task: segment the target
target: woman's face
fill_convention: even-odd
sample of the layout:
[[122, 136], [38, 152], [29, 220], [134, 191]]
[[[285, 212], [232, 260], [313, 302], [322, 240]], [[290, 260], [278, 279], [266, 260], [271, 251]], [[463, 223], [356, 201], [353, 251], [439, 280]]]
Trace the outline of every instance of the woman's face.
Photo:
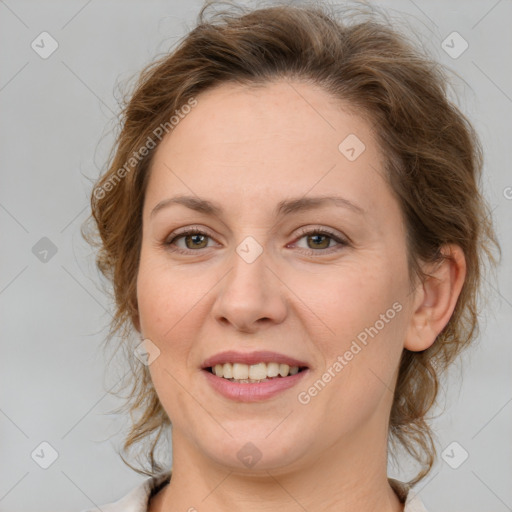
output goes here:
[[[197, 96], [197, 104], [156, 148], [143, 209], [143, 237], [137, 287], [141, 335], [161, 351], [149, 367], [157, 394], [173, 425], [174, 451], [233, 468], [273, 469], [299, 467], [317, 459], [324, 453], [371, 453], [376, 443], [384, 447], [397, 369], [413, 310], [408, 277], [404, 227], [398, 204], [382, 176], [384, 161], [367, 121], [342, 109], [343, 105], [322, 90], [303, 83], [279, 81], [257, 89], [225, 84]], [[288, 369], [283, 363], [308, 368], [288, 377], [278, 376], [262, 383], [236, 383], [207, 371], [211, 358], [227, 350], [236, 354], [220, 355], [222, 370], [244, 379], [244, 370], [256, 378]], [[191, 198], [185, 201], [156, 206], [180, 195]], [[199, 230], [201, 234], [182, 235], [188, 229]], [[312, 201], [328, 195], [339, 200]]]

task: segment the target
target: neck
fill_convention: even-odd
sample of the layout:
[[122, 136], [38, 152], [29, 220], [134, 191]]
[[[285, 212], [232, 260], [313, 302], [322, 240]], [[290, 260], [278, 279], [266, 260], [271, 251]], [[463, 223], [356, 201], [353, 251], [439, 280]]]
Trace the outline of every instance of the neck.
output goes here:
[[240, 509], [242, 503], [244, 512], [283, 512], [301, 510], [313, 510], [325, 512], [346, 512], [356, 510], [360, 512], [402, 512], [404, 507], [391, 487], [387, 478], [386, 432], [381, 432], [381, 436], [370, 436], [371, 442], [361, 444], [361, 439], [347, 439], [331, 447], [313, 460], [299, 461], [295, 468], [259, 469], [244, 472], [219, 465], [188, 444], [188, 437], [173, 429], [173, 468], [171, 482], [157, 496], [150, 510], [154, 512], [196, 511], [206, 509], [212, 512], [221, 512]]

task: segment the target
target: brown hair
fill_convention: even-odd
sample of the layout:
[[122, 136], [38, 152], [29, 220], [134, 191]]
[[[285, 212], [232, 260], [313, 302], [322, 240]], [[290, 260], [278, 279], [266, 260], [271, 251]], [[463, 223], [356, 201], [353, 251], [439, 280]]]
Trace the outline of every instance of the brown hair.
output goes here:
[[116, 309], [110, 327], [109, 340], [119, 334], [131, 369], [129, 381], [131, 388], [126, 404], [133, 421], [125, 440], [123, 452], [154, 434], [150, 450], [144, 454], [152, 468], [148, 471], [128, 465], [141, 474], [154, 475], [164, 469], [155, 458], [155, 447], [170, 422], [153, 387], [148, 368], [135, 360], [129, 340], [137, 318], [136, 284], [142, 232], [142, 210], [153, 150], [142, 157], [132, 157], [169, 118], [192, 98], [211, 87], [229, 82], [251, 85], [263, 85], [277, 79], [298, 79], [320, 86], [336, 98], [347, 101], [374, 124], [386, 162], [386, 177], [400, 205], [406, 227], [410, 277], [424, 278], [419, 261], [436, 262], [443, 258], [439, 248], [452, 242], [463, 248], [467, 266], [466, 279], [451, 319], [430, 348], [421, 352], [403, 350], [389, 423], [390, 444], [404, 447], [421, 466], [420, 472], [408, 483], [415, 484], [427, 474], [435, 461], [435, 443], [425, 417], [437, 398], [440, 375], [478, 334], [479, 297], [483, 282], [484, 256], [494, 265], [493, 245], [499, 250], [488, 207], [480, 191], [482, 151], [474, 130], [460, 110], [448, 100], [447, 77], [442, 67], [371, 12], [366, 12], [364, 21], [352, 22], [349, 13], [340, 16], [319, 5], [301, 6], [278, 5], [252, 10], [245, 8], [215, 12], [208, 20], [211, 5], [207, 4], [200, 11], [197, 24], [172, 52], [153, 62], [142, 71], [135, 88], [122, 112], [122, 127], [107, 171], [95, 184], [91, 197], [92, 216], [85, 222], [94, 221], [100, 240], [96, 240], [82, 229], [83, 237], [98, 247], [97, 264], [102, 274], [112, 282]]

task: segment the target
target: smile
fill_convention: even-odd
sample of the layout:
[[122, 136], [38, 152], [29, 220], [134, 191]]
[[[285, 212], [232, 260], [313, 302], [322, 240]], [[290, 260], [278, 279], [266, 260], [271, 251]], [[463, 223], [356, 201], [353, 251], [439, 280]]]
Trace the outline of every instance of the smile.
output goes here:
[[263, 362], [251, 365], [240, 363], [231, 363], [227, 362], [223, 364], [217, 364], [213, 367], [208, 368], [209, 371], [219, 377], [235, 382], [247, 383], [264, 382], [273, 379], [277, 379], [294, 375], [306, 368], [274, 362], [267, 363]]

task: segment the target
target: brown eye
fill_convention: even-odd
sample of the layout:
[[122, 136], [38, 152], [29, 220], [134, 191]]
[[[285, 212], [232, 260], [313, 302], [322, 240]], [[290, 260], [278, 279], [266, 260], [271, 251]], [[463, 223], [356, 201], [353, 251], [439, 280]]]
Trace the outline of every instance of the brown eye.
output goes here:
[[[295, 243], [296, 245], [301, 239], [306, 239], [306, 247], [302, 247], [302, 251], [309, 255], [320, 256], [332, 253], [333, 252], [338, 251], [349, 244], [347, 240], [345, 240], [335, 233], [324, 228], [325, 229], [303, 230], [300, 234], [300, 236]], [[336, 242], [333, 246], [332, 242]]]
[[308, 241], [312, 240], [313, 247], [310, 248], [317, 249], [325, 249], [329, 247], [330, 243], [330, 241], [332, 238], [326, 235], [318, 234], [314, 234], [316, 235], [308, 235], [307, 237]]
[[[183, 236], [177, 238], [184, 238], [185, 240], [185, 244], [189, 249], [202, 248], [206, 247], [204, 243], [207, 237], [207, 235], [200, 234], [198, 233], [194, 233], [196, 234], [191, 234]], [[190, 246], [188, 243], [190, 240]]]
[[[208, 247], [208, 239], [211, 238], [207, 233], [197, 229], [190, 229], [178, 233], [164, 244], [170, 250], [184, 253], [188, 253], [191, 251], [196, 251], [200, 249], [204, 249]], [[184, 240], [184, 247], [177, 244], [177, 241], [182, 239]]]

